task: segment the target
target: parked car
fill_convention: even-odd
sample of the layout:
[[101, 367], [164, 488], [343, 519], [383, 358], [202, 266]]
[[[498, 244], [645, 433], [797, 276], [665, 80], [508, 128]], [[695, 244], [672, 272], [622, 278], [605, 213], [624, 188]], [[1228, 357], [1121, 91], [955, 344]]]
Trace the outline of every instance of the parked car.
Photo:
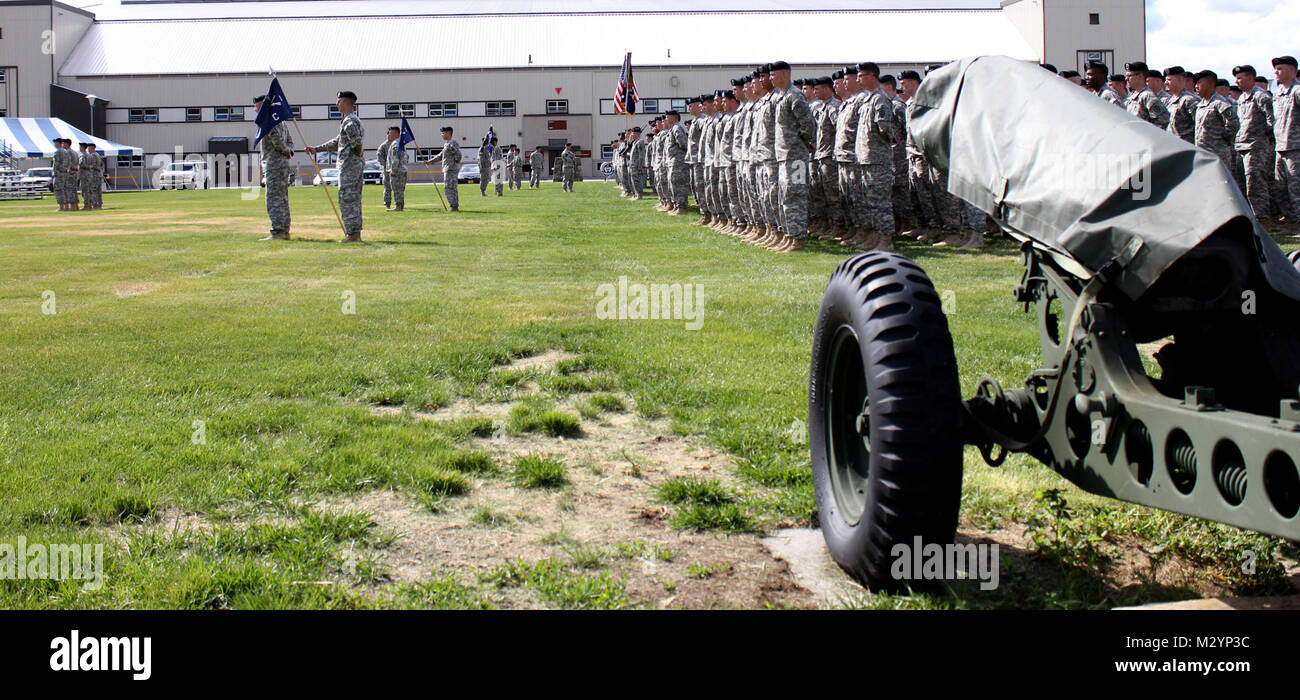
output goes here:
[[53, 168], [32, 168], [27, 170], [25, 175], [20, 180], [20, 184], [25, 187], [37, 187], [53, 191]]
[[363, 184], [383, 184], [383, 169], [377, 161], [366, 161], [363, 172]]
[[206, 164], [202, 161], [174, 161], [157, 173], [158, 187], [162, 189], [194, 189], [207, 188], [209, 183], [206, 168]]
[[457, 182], [461, 184], [475, 183], [479, 183], [481, 179], [481, 173], [478, 163], [463, 163], [458, 173]]
[[337, 187], [339, 183], [339, 169], [335, 168], [328, 168], [320, 171], [320, 175], [313, 177], [313, 186], [322, 186], [322, 178], [326, 185]]

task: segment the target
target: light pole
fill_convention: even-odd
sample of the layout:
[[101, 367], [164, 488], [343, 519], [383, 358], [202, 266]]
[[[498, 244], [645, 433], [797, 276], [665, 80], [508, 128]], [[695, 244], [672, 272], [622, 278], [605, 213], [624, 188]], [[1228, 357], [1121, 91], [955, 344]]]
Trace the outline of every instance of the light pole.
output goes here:
[[89, 118], [90, 116], [88, 132], [93, 138], [94, 114], [94, 105], [98, 97], [92, 94], [88, 94], [86, 97], [89, 104]]

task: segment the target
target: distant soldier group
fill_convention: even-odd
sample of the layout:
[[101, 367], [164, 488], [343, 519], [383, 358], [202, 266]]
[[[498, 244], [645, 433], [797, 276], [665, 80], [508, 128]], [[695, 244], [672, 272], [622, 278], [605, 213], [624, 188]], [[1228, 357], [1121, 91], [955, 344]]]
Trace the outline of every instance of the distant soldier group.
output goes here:
[[81, 209], [102, 209], [104, 162], [94, 143], [79, 143], [80, 153], [72, 151], [72, 139], [58, 138], [53, 141], [56, 148], [53, 160], [53, 189], [60, 211], [75, 211]]
[[921, 75], [907, 70], [898, 77], [883, 74], [874, 62], [862, 62], [821, 78], [792, 79], [789, 63], [777, 61], [731, 81], [731, 88], [686, 100], [692, 120], [684, 125], [676, 109], [653, 119], [648, 130], [636, 126], [615, 141], [615, 174], [627, 198], [640, 199], [647, 183], [660, 201], [656, 208], [672, 215], [683, 214], [692, 196], [701, 215], [697, 223], [782, 254], [804, 250], [809, 236], [861, 250], [893, 250], [895, 236], [904, 235], [946, 246], [982, 247], [986, 217], [948, 193], [940, 176], [929, 169], [919, 151], [906, 136], [906, 106], [920, 84]]
[[1220, 157], [1233, 176], [1260, 221], [1294, 225], [1300, 218], [1300, 85], [1297, 81], [1297, 58], [1285, 55], [1271, 61], [1277, 78], [1276, 92], [1268, 91], [1269, 79], [1259, 75], [1253, 66], [1243, 65], [1233, 68], [1234, 85], [1210, 70], [1193, 73], [1176, 66], [1162, 71], [1150, 69], [1144, 62], [1126, 63], [1124, 74], [1110, 74], [1108, 65], [1098, 62], [1087, 63], [1085, 80], [1070, 70], [1059, 74], [1138, 117]]

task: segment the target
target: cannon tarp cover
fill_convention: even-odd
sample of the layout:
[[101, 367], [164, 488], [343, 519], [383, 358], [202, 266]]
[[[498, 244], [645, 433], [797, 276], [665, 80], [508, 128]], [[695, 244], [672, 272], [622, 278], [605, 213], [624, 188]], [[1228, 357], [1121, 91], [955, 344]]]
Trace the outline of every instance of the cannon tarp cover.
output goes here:
[[1131, 298], [1139, 298], [1174, 261], [1234, 218], [1245, 217], [1240, 225], [1253, 227], [1265, 272], [1274, 289], [1300, 301], [1300, 276], [1265, 231], [1255, 222], [1249, 205], [1218, 157], [1137, 118], [1036, 65], [1001, 56], [966, 58], [932, 72], [924, 81], [908, 109], [908, 128], [931, 165], [948, 174], [948, 190], [988, 213], [1004, 225], [1053, 250], [1066, 253], [1094, 274], [1113, 260], [1123, 265], [1123, 272], [1112, 281]]

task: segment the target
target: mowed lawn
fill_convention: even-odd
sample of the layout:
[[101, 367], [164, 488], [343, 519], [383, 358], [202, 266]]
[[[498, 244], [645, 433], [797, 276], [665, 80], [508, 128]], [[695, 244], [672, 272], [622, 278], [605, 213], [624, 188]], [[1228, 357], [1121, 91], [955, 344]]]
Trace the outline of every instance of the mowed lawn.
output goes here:
[[[668, 419], [673, 431], [733, 455], [739, 478], [765, 490], [741, 504], [758, 531], [816, 523], [805, 436], [810, 342], [823, 287], [846, 251], [817, 242], [806, 255], [776, 255], [653, 210], [653, 201], [625, 202], [611, 184], [579, 182], [571, 195], [549, 182], [541, 189], [480, 197], [477, 186], [461, 187], [461, 213], [445, 214], [431, 187], [409, 187], [405, 213], [384, 212], [380, 187], [365, 188], [363, 245], [346, 245], [320, 188], [291, 188], [295, 241], [258, 242], [268, 229], [264, 201], [238, 191], [111, 193], [102, 211], [58, 213], [52, 201], [0, 203], [0, 542], [105, 542], [107, 583], [96, 591], [75, 582], [0, 581], [2, 607], [476, 607], [476, 591], [448, 580], [421, 586], [386, 585], [383, 572], [343, 567], [344, 549], [384, 546], [383, 536], [363, 517], [332, 515], [302, 505], [315, 499], [393, 488], [435, 505], [473, 487], [456, 469], [466, 461], [461, 436], [435, 424], [372, 413], [375, 404], [426, 412], [490, 394], [493, 367], [556, 349], [579, 357], [647, 417]], [[1016, 457], [995, 472], [968, 449], [964, 519], [994, 531], [1010, 522], [1040, 522], [1033, 551], [1067, 572], [1068, 596], [1041, 587], [996, 599], [996, 606], [1112, 606], [1093, 543], [1114, 541], [1114, 528], [1132, 526], [1145, 547], [1209, 553], [1185, 562], [1199, 577], [1231, 577], [1243, 547], [1259, 550], [1268, 578], [1234, 582], [1242, 590], [1277, 590], [1276, 541], [1084, 495], [1038, 464]], [[1021, 274], [1020, 256], [1008, 241], [978, 253], [900, 244], [900, 251], [920, 262], [955, 305], [950, 318], [966, 395], [985, 374], [1013, 387], [1038, 365], [1036, 329], [1011, 296]], [[629, 283], [700, 285], [704, 315], [701, 329], [689, 331], [686, 321], [598, 319], [599, 286]], [[190, 516], [215, 524], [201, 536], [169, 532], [157, 524]], [[1136, 600], [1186, 596], [1188, 588], [1143, 588]], [[915, 606], [949, 606], [953, 600], [923, 598]], [[956, 605], [984, 605], [958, 596]]]

